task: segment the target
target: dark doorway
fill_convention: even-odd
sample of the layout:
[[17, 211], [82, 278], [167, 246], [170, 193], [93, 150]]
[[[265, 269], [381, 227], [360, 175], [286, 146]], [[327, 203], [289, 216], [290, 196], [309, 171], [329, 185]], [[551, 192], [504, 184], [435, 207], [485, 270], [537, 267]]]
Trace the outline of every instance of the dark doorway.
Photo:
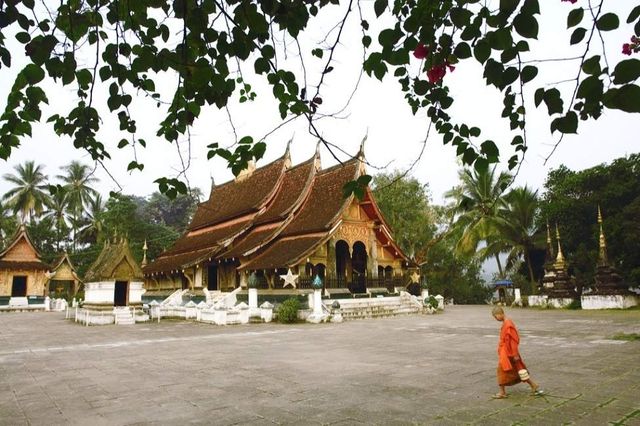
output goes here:
[[11, 297], [26, 297], [27, 287], [27, 276], [14, 276], [12, 284], [12, 290]]
[[326, 268], [324, 264], [320, 263], [319, 263], [313, 267], [313, 276], [315, 277], [317, 274], [324, 282], [325, 278], [325, 274]]
[[124, 281], [116, 281], [114, 291], [114, 306], [127, 306], [128, 282]]
[[207, 273], [207, 288], [209, 291], [218, 290], [218, 265], [216, 264], [211, 264], [208, 266]]
[[336, 261], [336, 274], [338, 278], [345, 278], [347, 275], [347, 264], [350, 260], [349, 247], [347, 243], [342, 240], [338, 240], [335, 247]]
[[353, 293], [362, 293], [366, 292], [366, 280], [367, 254], [365, 245], [358, 240], [353, 246], [352, 264], [353, 274]]

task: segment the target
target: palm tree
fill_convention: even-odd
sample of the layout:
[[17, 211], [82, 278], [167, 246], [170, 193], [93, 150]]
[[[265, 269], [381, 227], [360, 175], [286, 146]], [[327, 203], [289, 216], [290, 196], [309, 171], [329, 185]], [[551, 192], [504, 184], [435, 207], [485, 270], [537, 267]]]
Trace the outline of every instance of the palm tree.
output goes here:
[[61, 168], [67, 173], [57, 176], [64, 184], [68, 199], [68, 207], [72, 217], [71, 221], [73, 230], [73, 248], [75, 252], [77, 237], [77, 230], [82, 213], [90, 198], [96, 195], [97, 191], [89, 186], [92, 182], [97, 182], [97, 178], [95, 178], [89, 166], [73, 160], [70, 164]]
[[57, 190], [53, 192], [47, 204], [48, 210], [43, 215], [43, 219], [49, 219], [56, 229], [56, 251], [60, 251], [60, 243], [64, 236], [67, 235], [68, 229], [67, 221], [68, 195], [67, 191], [62, 187], [58, 187]]
[[510, 248], [506, 266], [511, 267], [522, 255], [527, 266], [530, 283], [534, 282], [533, 270], [530, 257], [531, 251], [539, 245], [538, 239], [535, 237], [537, 232], [536, 222], [539, 206], [537, 191], [533, 191], [526, 186], [515, 188], [504, 197], [507, 204], [507, 208], [501, 212], [503, 220], [498, 225], [502, 239]]
[[500, 276], [504, 276], [503, 268], [498, 255], [507, 247], [499, 247], [500, 237], [499, 224], [502, 220], [499, 213], [505, 206], [505, 201], [502, 194], [509, 184], [511, 179], [510, 175], [504, 172], [496, 173], [496, 168], [480, 172], [464, 169], [458, 174], [462, 185], [448, 192], [446, 196], [455, 200], [454, 213], [458, 216], [454, 226], [463, 230], [461, 236], [456, 245], [456, 252], [463, 254], [476, 253], [481, 241], [492, 249], [482, 251], [480, 257], [481, 261], [493, 256], [496, 260]]
[[43, 172], [43, 166], [37, 165], [32, 161], [27, 161], [22, 165], [17, 165], [14, 167], [16, 174], [8, 174], [2, 175], [4, 179], [15, 186], [6, 193], [3, 198], [5, 200], [8, 207], [12, 208], [13, 212], [20, 214], [22, 223], [32, 219], [42, 213], [48, 200], [48, 195], [45, 191], [47, 177]]
[[105, 210], [105, 206], [100, 194], [96, 194], [95, 197], [90, 198], [87, 207], [87, 213], [84, 225], [79, 231], [79, 235], [84, 241], [97, 242], [102, 234], [104, 226], [102, 216]]

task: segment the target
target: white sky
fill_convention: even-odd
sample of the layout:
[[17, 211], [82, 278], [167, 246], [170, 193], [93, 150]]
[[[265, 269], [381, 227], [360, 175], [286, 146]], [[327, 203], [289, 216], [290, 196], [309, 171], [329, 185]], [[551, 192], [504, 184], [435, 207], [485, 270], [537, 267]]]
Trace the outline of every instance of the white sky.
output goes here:
[[[576, 77], [577, 61], [558, 63], [550, 62], [539, 64], [540, 75], [525, 87], [529, 113], [527, 129], [530, 147], [516, 183], [541, 188], [548, 171], [563, 164], [574, 170], [584, 169], [637, 151], [638, 117], [605, 110], [598, 122], [581, 123], [580, 134], [566, 137], [550, 160], [543, 164], [557, 138], [550, 135], [546, 108], [535, 111], [532, 100], [535, 89], [549, 83]], [[326, 138], [354, 155], [363, 137], [368, 134], [365, 152], [370, 164], [404, 170], [419, 154], [429, 121], [424, 111], [413, 116], [391, 72], [382, 83], [364, 75], [356, 94], [340, 120], [330, 119], [322, 120], [319, 125]], [[129, 147], [119, 151], [116, 146], [123, 136], [117, 130], [117, 123], [105, 107], [101, 111], [103, 126], [100, 135], [110, 150], [114, 160], [104, 163], [126, 193], [144, 196], [158, 189], [154, 180], [162, 176], [174, 176], [181, 167], [176, 147], [154, 136], [165, 110], [144, 98], [135, 98], [131, 108], [138, 125], [139, 135], [147, 141], [147, 149], [138, 149], [139, 160], [146, 165], [143, 172], [126, 173], [126, 168], [133, 154]], [[489, 137], [501, 147], [504, 164], [511, 155], [509, 144], [514, 135], [508, 129], [508, 123], [500, 118], [503, 97], [495, 90], [486, 86], [481, 78], [482, 70], [473, 58], [460, 64], [444, 78], [456, 100], [452, 112], [457, 122], [464, 122], [484, 129], [478, 144]], [[218, 184], [233, 178], [222, 159], [206, 160], [206, 145], [216, 141], [225, 147], [235, 140], [226, 112], [210, 107], [204, 112], [192, 131], [190, 165], [187, 175], [191, 185], [199, 187], [208, 195], [211, 175]], [[332, 113], [344, 105], [354, 87], [362, 63], [361, 36], [357, 11], [351, 16], [341, 44], [336, 51], [335, 70], [326, 77], [321, 93], [324, 101], [319, 113]], [[11, 171], [14, 166], [30, 159], [45, 165], [45, 171], [51, 178], [60, 172], [59, 168], [75, 158], [92, 165], [89, 155], [73, 148], [70, 139], [57, 137], [49, 125], [34, 125], [34, 135], [13, 152], [8, 162], [0, 160], [0, 175]], [[245, 79], [257, 89], [258, 99], [250, 104], [230, 103], [229, 109], [239, 136], [249, 135], [258, 139], [279, 124], [280, 118], [269, 88], [251, 73], [252, 61], [242, 66]], [[572, 8], [588, 2], [581, 0], [575, 5], [557, 0], [541, 2], [542, 18], [539, 42], [529, 42], [533, 51], [527, 59], [541, 59], [577, 56], [583, 52], [568, 48], [571, 30], [565, 30], [566, 15]], [[434, 202], [441, 203], [443, 194], [457, 183], [458, 164], [452, 146], [444, 146], [434, 129], [430, 134], [424, 154], [412, 174], [430, 187]], [[293, 137], [292, 154], [294, 164], [304, 161], [314, 153], [316, 141], [307, 131], [302, 117], [269, 136], [267, 152], [260, 165], [281, 156], [288, 140]], [[620, 30], [605, 34], [607, 58], [612, 67], [622, 59], [621, 46], [634, 31], [623, 23], [635, 2], [619, 2], [615, 7], [623, 24]], [[301, 41], [304, 52], [309, 52], [343, 13], [343, 8], [328, 6], [323, 18]], [[43, 117], [68, 109], [77, 101], [73, 87], [59, 88], [47, 83], [51, 108], [44, 111]], [[3, 69], [0, 84], [0, 107], [4, 109], [7, 94], [16, 71]], [[280, 55], [280, 64], [297, 73], [300, 67], [296, 48], [288, 37], [288, 62]], [[305, 61], [310, 85], [316, 84], [319, 78], [318, 68], [325, 63], [307, 54]], [[99, 168], [96, 173], [101, 182], [96, 186], [105, 195], [118, 186]], [[176, 77], [168, 76], [159, 79], [155, 87], [164, 87], [167, 95], [175, 88]], [[325, 168], [336, 163], [324, 148], [321, 154]], [[100, 86], [96, 95], [99, 102], [105, 103], [108, 86]], [[563, 83], [558, 87], [567, 96], [573, 89], [572, 83]], [[366, 18], [373, 24], [370, 34], [375, 35], [373, 11], [365, 10]], [[595, 55], [603, 49], [597, 39], [591, 46]], [[7, 183], [0, 178], [0, 195], [8, 189]], [[14, 64], [21, 63], [19, 45], [13, 59]], [[187, 142], [181, 144], [183, 157], [188, 158]], [[420, 61], [413, 59], [414, 75]], [[371, 8], [368, 1], [362, 7]]]

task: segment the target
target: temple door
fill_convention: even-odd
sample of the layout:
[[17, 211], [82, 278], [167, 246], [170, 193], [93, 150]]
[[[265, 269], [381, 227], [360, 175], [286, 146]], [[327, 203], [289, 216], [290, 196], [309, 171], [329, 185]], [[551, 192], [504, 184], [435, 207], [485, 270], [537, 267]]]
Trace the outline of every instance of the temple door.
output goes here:
[[11, 297], [26, 297], [27, 289], [27, 276], [13, 276]]
[[208, 273], [207, 280], [207, 288], [209, 291], [213, 291], [218, 290], [218, 268], [217, 264], [211, 264], [208, 266], [207, 275]]
[[116, 281], [114, 291], [114, 306], [127, 306], [128, 292], [128, 282], [124, 281]]
[[362, 242], [356, 241], [353, 246], [352, 266], [353, 272], [353, 278], [352, 282], [353, 288], [353, 292], [358, 293], [366, 293], [366, 288], [367, 254], [365, 245]]

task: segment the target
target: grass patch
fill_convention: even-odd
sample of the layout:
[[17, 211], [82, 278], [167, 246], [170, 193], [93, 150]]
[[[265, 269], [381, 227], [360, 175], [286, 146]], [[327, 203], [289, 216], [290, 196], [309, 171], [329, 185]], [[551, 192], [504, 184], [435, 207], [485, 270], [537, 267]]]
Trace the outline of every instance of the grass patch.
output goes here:
[[640, 333], [619, 333], [610, 338], [613, 340], [634, 341], [640, 341]]

